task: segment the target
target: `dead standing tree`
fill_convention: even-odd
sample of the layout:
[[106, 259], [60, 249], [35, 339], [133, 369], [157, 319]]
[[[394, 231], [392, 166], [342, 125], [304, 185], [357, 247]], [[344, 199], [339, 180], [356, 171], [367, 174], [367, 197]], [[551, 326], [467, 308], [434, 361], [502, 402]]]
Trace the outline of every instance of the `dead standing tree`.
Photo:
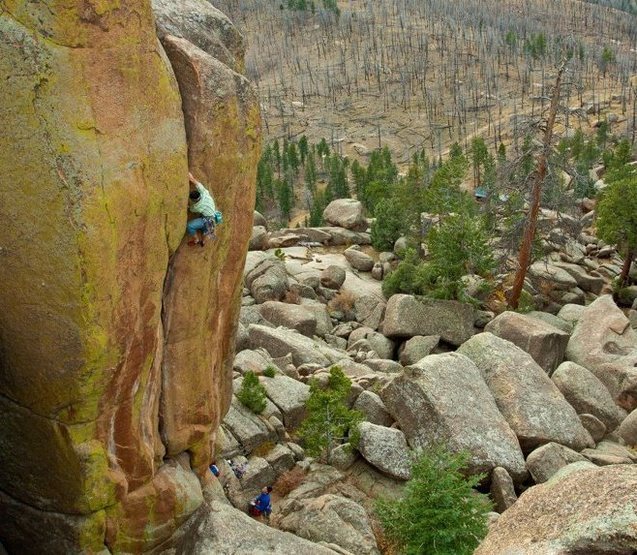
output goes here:
[[513, 286], [508, 295], [508, 303], [513, 309], [517, 309], [528, 268], [531, 262], [532, 246], [535, 237], [542, 193], [542, 187], [546, 177], [548, 168], [548, 161], [552, 146], [554, 128], [559, 105], [563, 74], [566, 66], [564, 61], [558, 69], [554, 87], [552, 92], [548, 116], [541, 149], [537, 156], [531, 183], [531, 194], [530, 207], [525, 226], [524, 232], [518, 254], [518, 265], [514, 280]]

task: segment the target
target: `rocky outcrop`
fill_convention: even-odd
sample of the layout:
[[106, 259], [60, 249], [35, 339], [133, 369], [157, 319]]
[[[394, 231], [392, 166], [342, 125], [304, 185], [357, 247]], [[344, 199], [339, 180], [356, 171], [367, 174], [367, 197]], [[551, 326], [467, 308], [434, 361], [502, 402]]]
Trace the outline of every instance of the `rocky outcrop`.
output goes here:
[[530, 488], [491, 526], [488, 534], [476, 551], [475, 555], [502, 555], [516, 553], [532, 555], [543, 555], [551, 553], [576, 553], [580, 554], [607, 553], [627, 555], [637, 550], [637, 465], [623, 465], [596, 469], [586, 468], [555, 477], [544, 484]]
[[606, 386], [617, 403], [628, 412], [637, 408], [637, 337], [637, 331], [631, 328], [629, 320], [615, 304], [608, 294], [597, 299], [582, 311], [567, 347], [566, 358], [589, 370]]
[[569, 339], [569, 334], [547, 323], [523, 314], [508, 311], [499, 315], [485, 326], [484, 331], [492, 333], [513, 343], [532, 356], [535, 361], [549, 374], [562, 362]]
[[369, 521], [364, 509], [351, 499], [331, 494], [327, 494], [313, 499], [306, 499], [296, 502], [294, 509], [282, 519], [280, 524], [282, 529], [292, 531], [297, 535], [315, 542], [319, 542], [336, 545], [355, 555], [378, 555], [380, 552], [377, 547], [375, 538]]
[[380, 395], [388, 410], [399, 424], [412, 448], [421, 449], [442, 442], [452, 451], [468, 451], [472, 455], [467, 467], [474, 473], [488, 472], [499, 466], [505, 468], [518, 483], [526, 477], [526, 470], [519, 444], [513, 432], [498, 410], [495, 402], [478, 368], [465, 356], [453, 353], [426, 357], [397, 377], [381, 390]]
[[243, 512], [223, 503], [217, 502], [204, 507], [198, 520], [193, 523], [189, 533], [184, 536], [183, 542], [179, 546], [179, 553], [186, 553], [190, 555], [215, 555], [227, 553], [244, 553], [248, 554], [267, 553], [293, 554], [310, 553], [318, 555], [335, 555], [335, 551], [289, 533], [281, 531], [260, 523]]
[[[232, 70], [241, 68], [239, 35], [217, 11], [206, 11], [206, 26], [191, 11], [211, 6], [206, 2], [164, 3], [190, 23], [189, 30], [177, 23], [162, 35], [168, 58], [158, 42], [149, 0], [97, 5], [73, 0], [64, 4], [13, 4], [0, 14], [0, 74], [6, 77], [0, 96], [0, 118], [5, 130], [0, 141], [0, 195], [16, 197], [17, 189], [28, 202], [0, 203], [2, 262], [0, 266], [0, 411], [4, 424], [0, 429], [0, 490], [8, 508], [21, 508], [34, 529], [50, 530], [50, 535], [25, 534], [19, 518], [0, 518], [0, 535], [10, 551], [58, 553], [109, 550], [138, 552], [164, 543], [202, 501], [198, 477], [211, 460], [214, 433], [230, 402], [232, 343], [237, 321], [241, 276], [251, 225], [259, 131], [258, 103], [247, 80]], [[194, 251], [182, 242], [187, 218], [188, 168], [212, 191], [226, 218], [216, 241]], [[215, 48], [199, 38], [210, 36], [206, 27], [218, 29]]]
[[500, 411], [517, 436], [524, 451], [528, 452], [538, 446], [552, 441], [563, 444], [576, 450], [593, 445], [592, 439], [579, 420], [575, 411], [564, 398], [553, 382], [529, 355], [510, 342], [486, 332], [475, 336], [461, 346], [458, 351], [472, 360], [482, 372]]
[[386, 336], [408, 338], [419, 335], [438, 335], [445, 341], [455, 346], [459, 346], [473, 335], [474, 329], [475, 312], [472, 306], [461, 302], [429, 299], [419, 299], [411, 295], [397, 294], [391, 297], [387, 303], [383, 325], [383, 332]]

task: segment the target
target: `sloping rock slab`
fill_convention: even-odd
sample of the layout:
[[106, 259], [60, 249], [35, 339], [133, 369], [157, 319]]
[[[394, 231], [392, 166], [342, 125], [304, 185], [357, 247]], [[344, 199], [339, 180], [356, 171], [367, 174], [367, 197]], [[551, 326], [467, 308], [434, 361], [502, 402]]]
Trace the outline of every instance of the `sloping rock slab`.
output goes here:
[[574, 407], [578, 414], [591, 414], [597, 417], [606, 427], [608, 431], [612, 431], [621, 424], [627, 415], [626, 411], [617, 406], [604, 385], [595, 375], [585, 368], [574, 363], [568, 361], [561, 364], [553, 374], [552, 379], [570, 404]]
[[575, 411], [539, 365], [526, 353], [512, 343], [487, 332], [475, 336], [461, 346], [458, 352], [468, 357], [480, 368], [502, 414], [517, 436], [524, 451], [528, 452], [540, 445], [553, 441], [577, 450], [594, 445], [589, 433], [583, 427]]
[[637, 550], [637, 466], [623, 465], [613, 467], [576, 471], [529, 489], [493, 524], [487, 536], [475, 552], [475, 555], [542, 555], [567, 553], [584, 555], [603, 554], [630, 555]]
[[407, 480], [411, 478], [411, 460], [410, 451], [402, 431], [366, 422], [362, 422], [359, 426], [360, 438], [358, 449], [364, 458], [371, 464], [383, 472], [398, 479]]
[[282, 357], [291, 353], [295, 367], [308, 363], [313, 363], [325, 366], [332, 364], [343, 358], [345, 354], [292, 331], [282, 328], [274, 329], [259, 325], [253, 324], [248, 327], [251, 348], [263, 348], [274, 358]]
[[418, 299], [411, 295], [398, 294], [392, 296], [387, 303], [382, 331], [388, 337], [399, 337], [408, 338], [419, 335], [438, 335], [445, 341], [458, 347], [474, 334], [475, 309], [470, 305], [454, 301], [426, 299]]
[[282, 529], [292, 531], [297, 535], [318, 542], [325, 542], [335, 544], [357, 555], [380, 555], [365, 509], [351, 499], [331, 494], [326, 494], [314, 499], [299, 501], [295, 511], [289, 513], [280, 523]]
[[190, 533], [186, 534], [182, 545], [179, 546], [178, 552], [193, 555], [208, 555], [233, 554], [241, 555], [290, 554], [335, 555], [335, 551], [294, 535], [262, 524], [249, 516], [244, 512], [222, 503], [213, 503], [200, 509], [199, 517], [193, 524]]
[[532, 356], [535, 361], [549, 374], [563, 361], [569, 338], [569, 334], [549, 324], [529, 316], [510, 311], [506, 311], [499, 315], [485, 326], [484, 331], [492, 333], [513, 343]]
[[454, 353], [426, 357], [397, 377], [380, 391], [380, 395], [388, 410], [399, 424], [412, 448], [423, 448], [435, 443], [444, 443], [453, 451], [468, 450], [471, 454], [470, 471], [474, 473], [489, 472], [498, 466], [504, 467], [517, 482], [526, 478], [526, 468], [520, 447], [515, 435], [501, 414], [478, 368], [467, 357]]
[[637, 331], [631, 328], [629, 320], [616, 305], [609, 294], [597, 299], [583, 310], [567, 346], [566, 357], [591, 371], [608, 389], [615, 400], [627, 411], [637, 408]]

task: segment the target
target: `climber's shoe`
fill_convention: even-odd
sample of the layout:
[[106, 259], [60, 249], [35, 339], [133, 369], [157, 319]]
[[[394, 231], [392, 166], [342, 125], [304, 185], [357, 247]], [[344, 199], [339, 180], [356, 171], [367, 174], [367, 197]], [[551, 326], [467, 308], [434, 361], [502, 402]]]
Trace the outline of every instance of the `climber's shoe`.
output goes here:
[[199, 240], [195, 239], [192, 239], [188, 241], [188, 245], [191, 246], [195, 246], [199, 244], [201, 244], [202, 247], [203, 245]]

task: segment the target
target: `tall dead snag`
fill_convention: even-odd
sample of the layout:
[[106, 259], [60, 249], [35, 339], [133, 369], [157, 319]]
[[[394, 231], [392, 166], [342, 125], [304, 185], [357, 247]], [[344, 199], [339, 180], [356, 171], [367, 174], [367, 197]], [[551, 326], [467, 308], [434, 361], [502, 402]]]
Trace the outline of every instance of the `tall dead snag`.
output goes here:
[[559, 104], [562, 78], [566, 63], [562, 63], [559, 67], [554, 87], [552, 92], [548, 118], [542, 144], [542, 148], [537, 158], [534, 173], [532, 177], [531, 198], [531, 203], [518, 255], [518, 266], [512, 288], [507, 296], [510, 308], [517, 309], [524, 282], [531, 259], [532, 244], [535, 237], [543, 184], [547, 174], [548, 159], [552, 146], [553, 131]]

